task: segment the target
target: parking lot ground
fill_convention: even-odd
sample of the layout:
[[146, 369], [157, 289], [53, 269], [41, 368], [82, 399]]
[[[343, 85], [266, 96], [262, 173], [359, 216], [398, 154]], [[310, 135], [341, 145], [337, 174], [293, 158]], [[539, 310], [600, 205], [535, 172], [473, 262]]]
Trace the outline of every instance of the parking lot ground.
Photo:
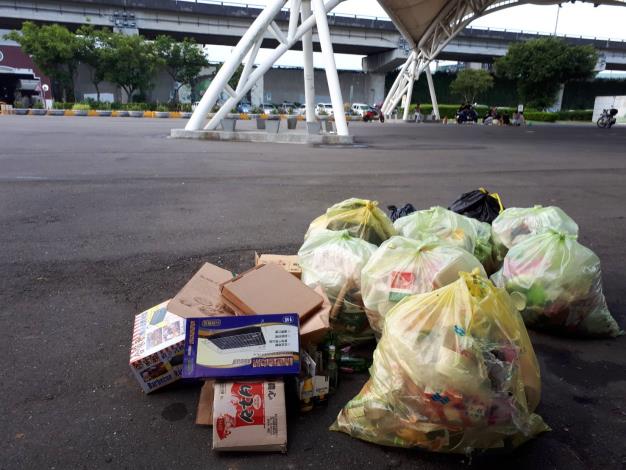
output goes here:
[[559, 205], [580, 224], [580, 241], [594, 250], [602, 260], [604, 287], [610, 309], [622, 327], [626, 326], [624, 281], [626, 254], [626, 128], [602, 130], [589, 126], [534, 126], [522, 128], [391, 123], [350, 124], [359, 145], [343, 148], [188, 141], [167, 139], [170, 128], [184, 125], [181, 120], [0, 116], [0, 326], [3, 363], [0, 423], [0, 469], [85, 468], [230, 468], [234, 469], [319, 468], [449, 468], [618, 469], [626, 465], [626, 368], [625, 339], [577, 340], [530, 333], [541, 366], [543, 391], [539, 412], [553, 429], [507, 456], [491, 455], [469, 458], [376, 446], [327, 430], [340, 408], [361, 388], [366, 375], [346, 376], [326, 409], [289, 419], [289, 452], [285, 455], [217, 455], [210, 450], [210, 430], [193, 425], [199, 385], [176, 385], [145, 397], [129, 373], [128, 358], [133, 315], [174, 295], [205, 260], [238, 272], [252, 266], [254, 252], [296, 253], [309, 222], [335, 202], [354, 196], [378, 200], [382, 205], [412, 203], [419, 208], [449, 204], [462, 192], [482, 186], [500, 193], [506, 206]]

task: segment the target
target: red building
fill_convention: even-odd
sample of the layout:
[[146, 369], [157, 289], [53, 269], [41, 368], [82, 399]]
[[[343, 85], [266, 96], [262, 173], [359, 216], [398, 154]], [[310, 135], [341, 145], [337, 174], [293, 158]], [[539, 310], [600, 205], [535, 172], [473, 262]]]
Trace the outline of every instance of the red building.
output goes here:
[[47, 76], [43, 75], [33, 62], [31, 58], [21, 50], [19, 46], [9, 41], [2, 40], [0, 35], [0, 102], [13, 105], [15, 100], [25, 99], [30, 104], [36, 100], [51, 99], [50, 91], [48, 91], [43, 97], [42, 85], [47, 84], [50, 90], [50, 80]]

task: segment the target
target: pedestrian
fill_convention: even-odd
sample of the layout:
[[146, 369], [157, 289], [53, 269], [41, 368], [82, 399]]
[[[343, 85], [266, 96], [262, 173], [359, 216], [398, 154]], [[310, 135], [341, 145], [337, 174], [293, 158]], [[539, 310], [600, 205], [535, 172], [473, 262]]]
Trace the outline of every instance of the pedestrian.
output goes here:
[[422, 122], [422, 117], [420, 105], [419, 103], [416, 104], [415, 113], [415, 122], [418, 123]]

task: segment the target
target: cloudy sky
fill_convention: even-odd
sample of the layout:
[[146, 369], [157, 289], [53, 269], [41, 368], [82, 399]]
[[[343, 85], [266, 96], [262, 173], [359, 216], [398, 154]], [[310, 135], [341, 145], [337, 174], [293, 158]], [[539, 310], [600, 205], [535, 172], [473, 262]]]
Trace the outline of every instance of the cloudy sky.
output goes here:
[[[488, 15], [474, 22], [471, 26], [553, 33], [557, 25], [557, 34], [563, 35], [608, 38], [616, 40], [626, 40], [626, 7], [600, 6], [596, 8], [589, 4], [580, 3], [572, 4], [568, 2], [563, 4], [558, 15], [558, 26], [556, 23], [558, 6], [527, 5], [516, 7]], [[385, 13], [375, 0], [348, 0], [338, 6], [334, 11], [338, 13], [385, 17]], [[338, 68], [361, 70], [361, 56], [337, 55]], [[301, 53], [288, 51], [277, 65], [290, 66], [301, 66]], [[211, 60], [222, 61], [227, 57], [231, 48], [211, 46], [208, 51]], [[270, 0], [228, 0], [229, 3], [267, 4]], [[323, 66], [321, 55], [316, 53], [315, 64], [318, 68]], [[265, 54], [261, 51], [257, 60], [261, 60]]]

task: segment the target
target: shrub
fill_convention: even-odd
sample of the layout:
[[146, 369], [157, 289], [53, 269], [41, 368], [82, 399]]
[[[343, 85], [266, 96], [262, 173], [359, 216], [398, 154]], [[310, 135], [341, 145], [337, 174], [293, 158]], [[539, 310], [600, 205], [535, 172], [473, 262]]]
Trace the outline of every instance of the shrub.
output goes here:
[[44, 109], [44, 106], [42, 102], [41, 101], [37, 101], [32, 105], [32, 109]]
[[145, 103], [131, 103], [127, 105], [127, 110], [132, 111], [145, 111], [146, 106]]
[[550, 122], [556, 122], [559, 118], [559, 113], [544, 112], [534, 111], [525, 111], [524, 114], [526, 121]]
[[72, 107], [71, 109], [74, 110], [83, 111], [88, 111], [91, 109], [89, 104], [85, 103], [75, 103]]
[[55, 109], [65, 109], [65, 103], [60, 101], [54, 101], [52, 105], [52, 108]]
[[558, 112], [558, 119], [566, 121], [579, 121], [590, 122], [592, 121], [593, 111], [591, 110], [571, 110], [567, 111], [562, 111]]
[[161, 112], [168, 112], [169, 110], [168, 106], [166, 105], [161, 104], [156, 106], [156, 111]]

